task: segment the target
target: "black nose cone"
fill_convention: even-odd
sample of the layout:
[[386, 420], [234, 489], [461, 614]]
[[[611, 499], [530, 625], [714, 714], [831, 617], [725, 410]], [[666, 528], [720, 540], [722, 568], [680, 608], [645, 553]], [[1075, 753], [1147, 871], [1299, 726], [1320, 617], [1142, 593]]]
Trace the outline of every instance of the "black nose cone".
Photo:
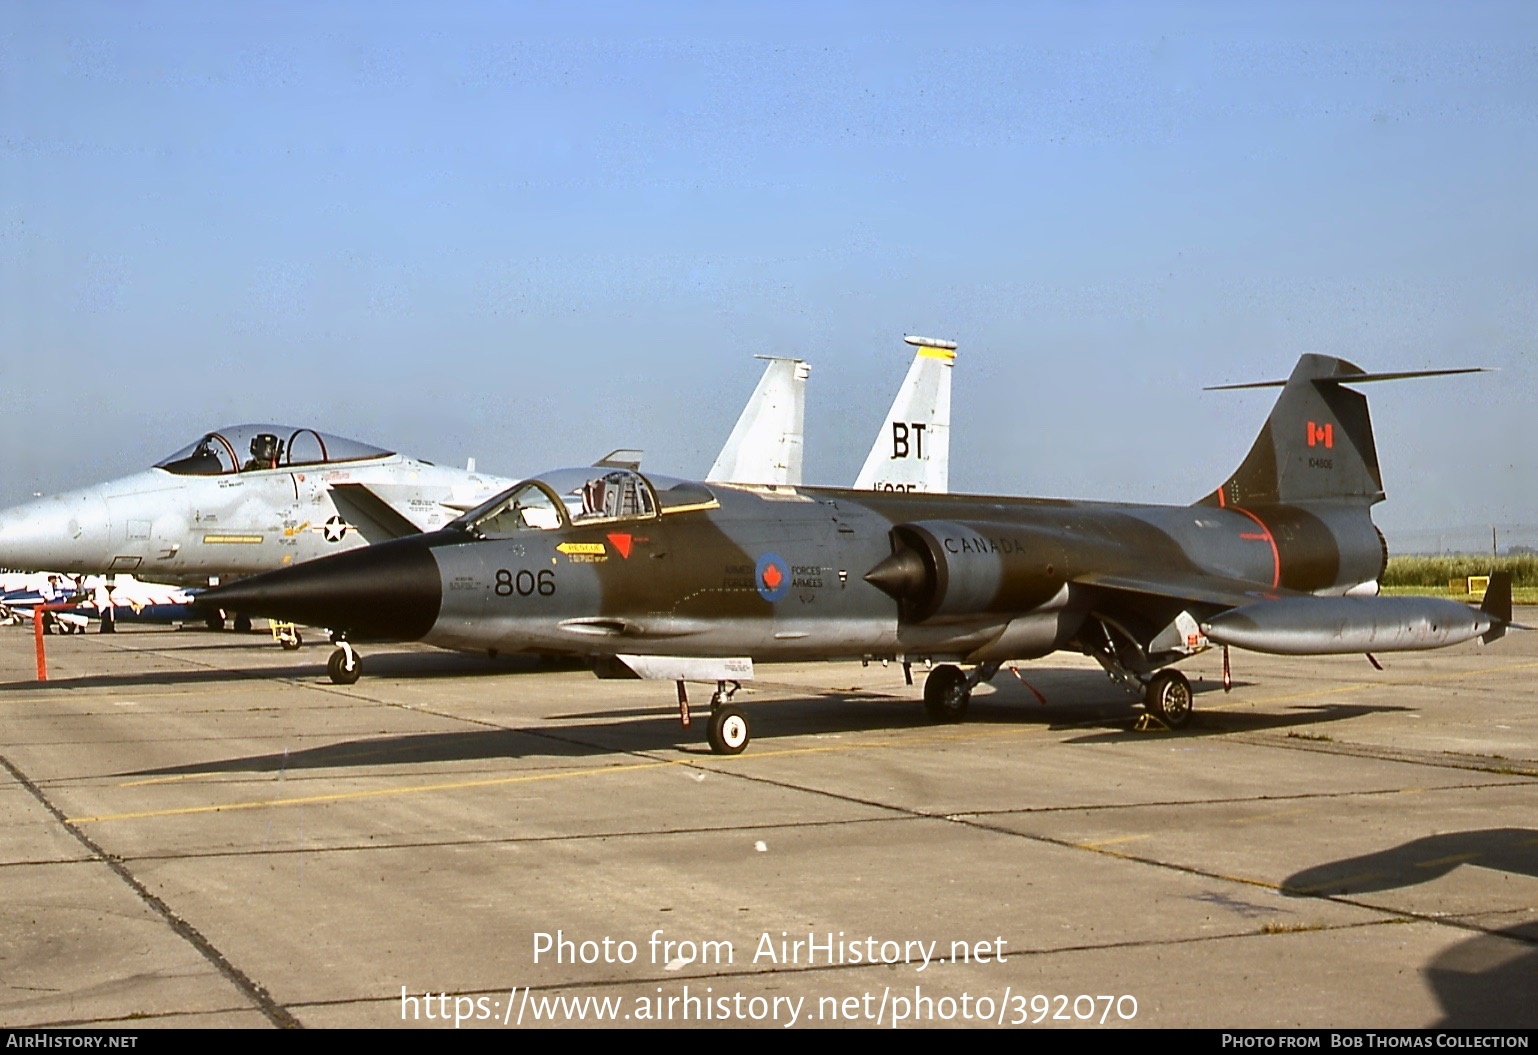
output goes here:
[[259, 575], [205, 591], [194, 602], [198, 608], [266, 617], [344, 632], [353, 639], [412, 640], [425, 636], [438, 618], [442, 597], [440, 573], [425, 537], [413, 537], [370, 546]]

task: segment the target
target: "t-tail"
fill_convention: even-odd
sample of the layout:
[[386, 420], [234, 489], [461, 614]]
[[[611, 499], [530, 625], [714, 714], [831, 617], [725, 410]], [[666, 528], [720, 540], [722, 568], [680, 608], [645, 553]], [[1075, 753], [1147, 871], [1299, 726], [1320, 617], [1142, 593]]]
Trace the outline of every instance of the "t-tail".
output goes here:
[[906, 335], [903, 340], [917, 349], [913, 363], [854, 485], [857, 490], [945, 493], [948, 489], [949, 434], [951, 394], [951, 377], [957, 346], [953, 341]]
[[1283, 390], [1247, 457], [1227, 482], [1197, 503], [1222, 507], [1243, 507], [1324, 502], [1369, 507], [1385, 497], [1366, 396], [1345, 386], [1368, 382], [1480, 372], [1478, 368], [1369, 373], [1349, 361], [1317, 354], [1304, 354], [1287, 380], [1216, 386], [1207, 390], [1279, 387]]

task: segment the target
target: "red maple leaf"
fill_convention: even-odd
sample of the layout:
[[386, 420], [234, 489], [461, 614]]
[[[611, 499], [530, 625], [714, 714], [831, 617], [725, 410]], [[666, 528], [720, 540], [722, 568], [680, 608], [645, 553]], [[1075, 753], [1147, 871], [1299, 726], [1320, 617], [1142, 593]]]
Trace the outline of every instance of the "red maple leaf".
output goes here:
[[783, 579], [783, 575], [776, 565], [771, 564], [763, 571], [763, 580], [765, 585], [772, 591], [776, 589]]

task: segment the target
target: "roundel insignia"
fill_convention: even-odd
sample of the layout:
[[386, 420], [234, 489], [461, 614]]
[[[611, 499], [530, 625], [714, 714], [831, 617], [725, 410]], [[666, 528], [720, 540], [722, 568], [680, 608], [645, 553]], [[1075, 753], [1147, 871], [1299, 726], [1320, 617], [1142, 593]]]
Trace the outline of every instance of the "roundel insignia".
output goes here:
[[765, 553], [759, 558], [756, 568], [755, 579], [760, 596], [771, 603], [780, 601], [788, 593], [791, 581], [788, 564], [775, 553]]
[[327, 542], [340, 542], [345, 536], [349, 526], [340, 515], [332, 515], [324, 524], [322, 530], [323, 536]]

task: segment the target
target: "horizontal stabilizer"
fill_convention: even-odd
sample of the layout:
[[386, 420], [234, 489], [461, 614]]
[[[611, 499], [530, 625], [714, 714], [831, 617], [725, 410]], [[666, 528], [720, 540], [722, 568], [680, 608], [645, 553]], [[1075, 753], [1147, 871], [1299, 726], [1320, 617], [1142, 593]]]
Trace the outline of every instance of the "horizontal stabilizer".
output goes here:
[[[1449, 369], [1369, 373], [1364, 371], [1343, 370], [1336, 376], [1316, 376], [1309, 379], [1316, 383], [1329, 382], [1351, 384], [1486, 372], [1486, 368], [1457, 368]], [[1205, 387], [1203, 391], [1220, 391], [1277, 387], [1285, 387], [1286, 379], [1280, 380], [1212, 386]], [[1352, 366], [1344, 361], [1336, 360], [1344, 366]]]
[[365, 485], [357, 483], [337, 483], [330, 486], [330, 493], [339, 512], [370, 545], [421, 533], [422, 529], [411, 521]]
[[1281, 387], [1281, 394], [1248, 455], [1228, 480], [1197, 503], [1211, 506], [1248, 508], [1262, 505], [1328, 502], [1370, 507], [1385, 496], [1366, 397], [1349, 386], [1364, 382], [1446, 376], [1482, 372], [1482, 368], [1466, 368], [1372, 373], [1344, 359], [1309, 353], [1300, 358], [1288, 380], [1217, 386], [1209, 390]]

